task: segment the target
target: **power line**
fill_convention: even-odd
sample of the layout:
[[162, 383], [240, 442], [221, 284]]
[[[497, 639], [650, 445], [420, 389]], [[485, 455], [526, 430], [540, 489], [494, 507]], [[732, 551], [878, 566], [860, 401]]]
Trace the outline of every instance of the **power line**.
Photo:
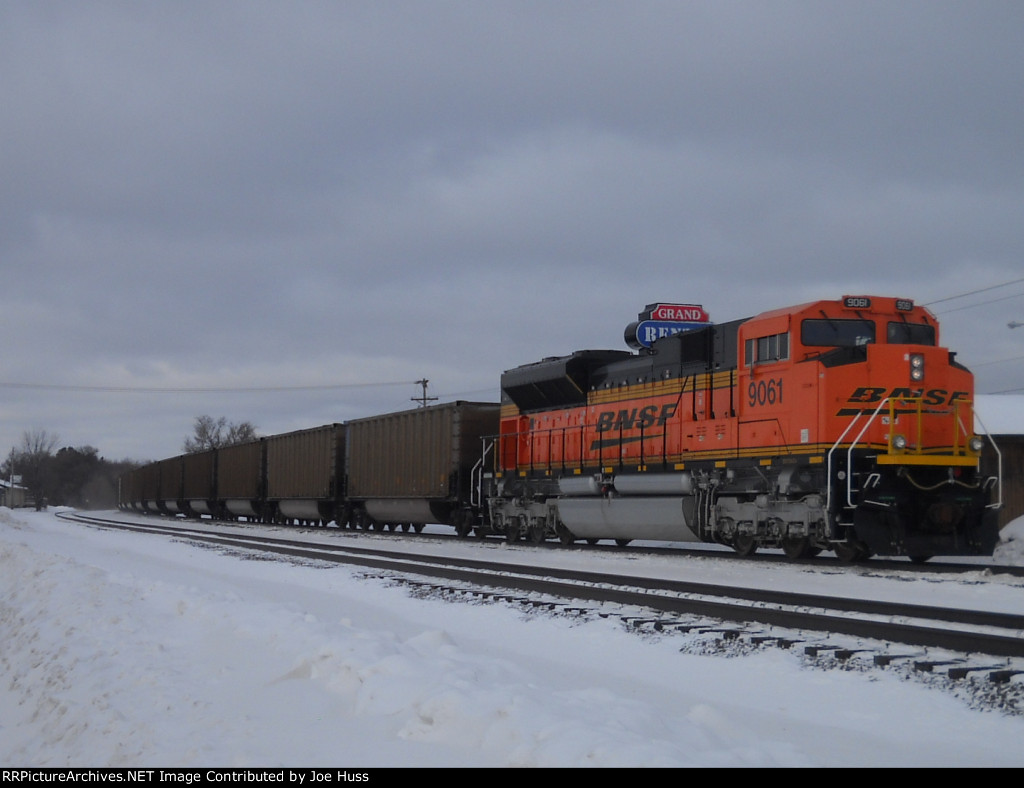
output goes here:
[[925, 306], [931, 306], [935, 304], [960, 298], [979, 293], [985, 292], [1007, 286], [1013, 284], [1024, 282], [1024, 278], [1013, 280], [1000, 284], [987, 287], [964, 293], [947, 297], [923, 304]]
[[977, 303], [936, 312], [939, 314], [950, 314], [948, 313], [990, 304], [1019, 297], [1024, 295], [1024, 291], [999, 298], [991, 299]]
[[85, 392], [124, 393], [229, 393], [333, 390], [341, 389], [415, 385], [420, 381], [403, 381], [293, 386], [241, 387], [139, 387], [117, 386], [92, 386], [6, 382], [0, 381], [0, 388], [26, 389]]
[[1024, 360], [1024, 355], [1015, 357], [969, 364], [972, 369], [983, 366], [1005, 363], [1015, 361]]

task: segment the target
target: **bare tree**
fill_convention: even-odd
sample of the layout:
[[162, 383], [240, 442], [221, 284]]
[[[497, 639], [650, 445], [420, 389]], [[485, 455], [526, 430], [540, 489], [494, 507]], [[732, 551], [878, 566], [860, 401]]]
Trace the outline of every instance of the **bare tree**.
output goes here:
[[23, 432], [21, 447], [11, 451], [10, 461], [11, 467], [9, 472], [21, 474], [22, 482], [34, 499], [36, 508], [41, 509], [47, 504], [49, 488], [52, 484], [50, 462], [53, 452], [59, 441], [59, 437], [44, 430], [34, 429]]
[[186, 453], [195, 453], [251, 441], [257, 439], [256, 431], [254, 426], [251, 422], [229, 423], [225, 417], [214, 418], [205, 414], [195, 418], [193, 435], [187, 438], [182, 446]]

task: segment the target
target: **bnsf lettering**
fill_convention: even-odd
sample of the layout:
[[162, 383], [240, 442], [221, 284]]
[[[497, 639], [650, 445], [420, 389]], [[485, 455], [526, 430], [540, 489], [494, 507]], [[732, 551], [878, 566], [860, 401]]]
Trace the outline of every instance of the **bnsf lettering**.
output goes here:
[[898, 387], [888, 391], [884, 388], [876, 387], [858, 387], [849, 398], [848, 402], [852, 404], [867, 404], [880, 402], [887, 396], [894, 399], [907, 398], [923, 398], [926, 405], [932, 405], [953, 404], [958, 401], [968, 399], [968, 392], [962, 391], [955, 391], [950, 393], [943, 389], [933, 389], [929, 390], [904, 388]]
[[[968, 399], [969, 393], [965, 391], [954, 391], [950, 393], [944, 389], [932, 389], [928, 390], [899, 387], [889, 390], [879, 387], [858, 387], [847, 400], [848, 405], [876, 405], [888, 397], [892, 399], [913, 399], [922, 398], [923, 404], [931, 406], [951, 405]], [[866, 411], [870, 409], [850, 408], [841, 408], [836, 415], [852, 415]]]
[[886, 389], [874, 387], [858, 387], [850, 397], [848, 401], [852, 403], [863, 403], [880, 402], [885, 394]]
[[644, 429], [654, 426], [663, 426], [676, 410], [676, 404], [672, 403], [661, 406], [650, 405], [640, 409], [613, 411], [604, 411], [599, 414], [595, 427], [598, 432], [603, 432], [613, 430], [628, 430], [636, 427]]

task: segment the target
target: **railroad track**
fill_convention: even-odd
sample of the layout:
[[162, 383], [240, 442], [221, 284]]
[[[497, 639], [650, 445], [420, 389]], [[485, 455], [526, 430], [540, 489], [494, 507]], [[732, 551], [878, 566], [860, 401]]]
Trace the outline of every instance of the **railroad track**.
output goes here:
[[226, 533], [185, 521], [139, 523], [66, 512], [61, 518], [93, 526], [155, 533], [235, 551], [258, 551], [301, 561], [356, 566], [373, 576], [407, 585], [413, 593], [466, 601], [488, 601], [519, 605], [526, 610], [577, 616], [617, 616], [632, 630], [657, 636], [684, 636], [680, 650], [731, 653], [770, 646], [802, 649], [804, 657], [814, 664], [850, 668], [899, 669], [911, 674], [956, 681], [981, 679], [990, 702], [1008, 711], [1024, 713], [1024, 618], [1020, 615], [868, 600], [563, 569], [507, 562], [415, 554], [380, 546], [380, 539], [371, 546], [357, 544], [358, 539], [311, 541], [276, 537], [261, 533]]

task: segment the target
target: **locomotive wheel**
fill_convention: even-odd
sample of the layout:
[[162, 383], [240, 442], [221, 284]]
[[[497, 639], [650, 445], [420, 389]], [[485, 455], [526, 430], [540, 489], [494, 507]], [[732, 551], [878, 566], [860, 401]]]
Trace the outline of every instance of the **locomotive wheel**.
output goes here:
[[841, 562], [848, 563], [852, 563], [866, 561], [872, 556], [866, 545], [860, 542], [848, 542], [834, 543], [833, 550]]
[[758, 546], [753, 534], [737, 534], [733, 540], [732, 546], [735, 552], [742, 557], [748, 557], [756, 553]]
[[528, 535], [531, 542], [536, 545], [542, 544], [545, 540], [545, 528], [543, 523], [531, 525], [528, 531]]
[[555, 530], [560, 542], [564, 546], [572, 546], [575, 542], [576, 538], [574, 534], [559, 521], [556, 525]]
[[781, 543], [782, 549], [784, 553], [789, 560], [798, 560], [812, 557], [816, 554], [807, 537], [784, 537]]

